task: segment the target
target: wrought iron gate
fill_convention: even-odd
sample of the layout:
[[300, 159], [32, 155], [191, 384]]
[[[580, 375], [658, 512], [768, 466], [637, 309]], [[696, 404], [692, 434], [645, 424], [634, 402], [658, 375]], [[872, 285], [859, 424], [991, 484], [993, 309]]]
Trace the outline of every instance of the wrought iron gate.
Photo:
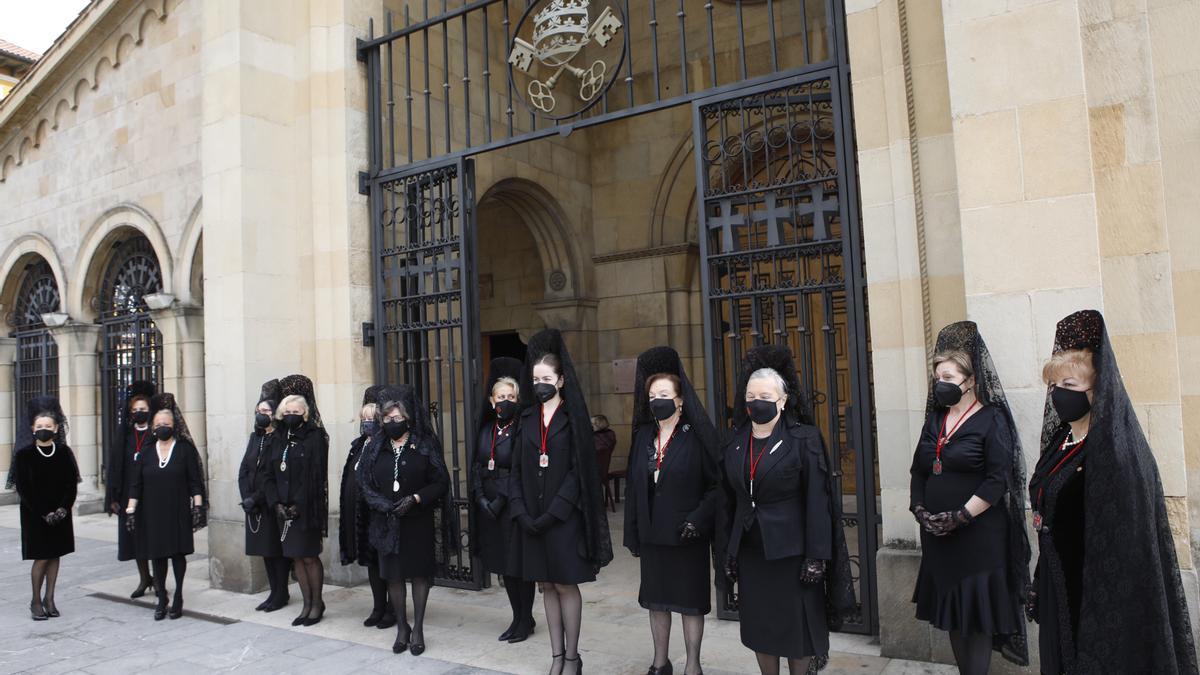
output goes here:
[[473, 163], [468, 159], [459, 159], [372, 184], [370, 195], [375, 252], [377, 380], [386, 383], [407, 383], [417, 388], [422, 401], [427, 404], [451, 472], [451, 495], [461, 534], [459, 542], [437, 541], [437, 584], [470, 589], [482, 588], [486, 579], [469, 544], [473, 518], [467, 491], [470, 452], [474, 449], [476, 433], [470, 425], [481, 399], [478, 366], [479, 341], [475, 314], [477, 286], [473, 249], [475, 237]]
[[[162, 338], [148, 312], [143, 296], [160, 292], [162, 288], [162, 277], [156, 253], [147, 239], [141, 235], [116, 243], [106, 270], [100, 294], [93, 300], [99, 313], [98, 322], [101, 326], [101, 371], [103, 451], [101, 455], [105, 463], [117, 428], [126, 413], [125, 397], [128, 385], [137, 380], [153, 381], [160, 389], [162, 384]], [[106, 467], [102, 467], [100, 476], [106, 476]]]
[[[16, 307], [8, 318], [17, 342], [17, 351], [14, 371], [15, 419], [17, 425], [25, 425], [24, 412], [26, 403], [33, 398], [44, 395], [58, 395], [58, 373], [57, 344], [42, 321], [42, 314], [60, 311], [60, 296], [52, 270], [46, 261], [40, 260], [27, 266], [16, 300]], [[23, 433], [19, 430], [14, 438], [21, 438]]]
[[[849, 136], [849, 119], [836, 69], [787, 79], [702, 100], [693, 104], [706, 339], [707, 385], [712, 414], [726, 424], [743, 394], [733, 390], [738, 380], [741, 354], [757, 344], [781, 344], [790, 348], [840, 479], [846, 534], [856, 571], [860, 610], [847, 630], [870, 633], [875, 629], [873, 571], [879, 521], [870, 416], [864, 288], [854, 163]], [[719, 614], [729, 617], [737, 611], [736, 589], [719, 602]]]

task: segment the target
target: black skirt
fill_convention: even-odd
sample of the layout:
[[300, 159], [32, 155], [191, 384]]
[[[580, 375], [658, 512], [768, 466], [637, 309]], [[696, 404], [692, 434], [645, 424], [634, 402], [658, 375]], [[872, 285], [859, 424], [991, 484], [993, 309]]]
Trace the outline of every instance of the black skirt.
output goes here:
[[738, 591], [741, 640], [744, 646], [756, 652], [786, 658], [799, 658], [827, 654], [829, 650], [829, 634], [825, 608], [824, 590], [821, 584], [807, 585], [800, 582], [804, 560], [803, 556], [794, 556], [773, 560], [765, 560], [759, 527], [756, 522], [743, 536], [738, 553]]
[[529, 534], [518, 526], [511, 528], [511, 547], [509, 554], [508, 574], [529, 581], [563, 584], [576, 584], [594, 581], [596, 576], [584, 552], [585, 533], [582, 515], [579, 510], [573, 510], [569, 519], [552, 524], [543, 534], [535, 536]]
[[277, 520], [273, 513], [259, 511], [245, 514], [245, 554], [249, 556], [278, 557], [282, 555], [282, 547], [280, 541], [280, 533]]
[[[434, 576], [435, 570], [435, 561], [433, 545], [417, 547], [412, 550], [405, 551], [395, 554], [378, 554], [380, 576], [390, 582], [406, 581], [415, 578], [428, 578]], [[432, 511], [430, 511], [430, 524], [432, 529]]]
[[117, 514], [118, 536], [118, 561], [139, 560], [143, 560], [147, 559], [144, 550], [139, 550], [139, 539], [134, 532], [127, 531], [126, 520], [129, 516], [124, 512], [125, 504], [121, 502], [119, 514]]
[[23, 501], [20, 507], [22, 553], [22, 560], [43, 560], [55, 558], [74, 552], [74, 541], [72, 516], [69, 510], [66, 518], [55, 525], [48, 525], [43, 518], [44, 514], [36, 514]]
[[317, 557], [323, 552], [323, 537], [319, 529], [303, 529], [297, 526], [297, 521], [293, 521], [281, 543], [281, 552], [284, 557], [293, 559], [300, 558]]
[[640, 551], [641, 582], [638, 599], [641, 606], [647, 610], [674, 612], [684, 615], [707, 615], [711, 610], [711, 598], [709, 545], [707, 541], [697, 541], [678, 546], [642, 544]]

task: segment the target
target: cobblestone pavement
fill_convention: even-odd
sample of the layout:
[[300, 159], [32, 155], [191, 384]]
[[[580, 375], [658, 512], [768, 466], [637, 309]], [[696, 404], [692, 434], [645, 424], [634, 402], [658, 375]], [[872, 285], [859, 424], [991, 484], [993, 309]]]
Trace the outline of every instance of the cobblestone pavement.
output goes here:
[[[183, 619], [153, 622], [150, 597], [134, 602], [127, 598], [137, 579], [132, 563], [116, 562], [115, 521], [99, 515], [76, 518], [76, 552], [63, 558], [56, 596], [62, 617], [35, 623], [29, 617], [29, 564], [21, 560], [16, 506], [0, 508], [0, 673], [159, 673], [199, 673], [241, 671], [264, 673], [397, 673], [428, 674], [545, 673], [549, 651], [541, 626], [528, 642], [513, 646], [494, 641], [508, 619], [503, 589], [472, 592], [436, 588], [431, 596], [426, 629], [427, 652], [419, 657], [391, 654], [392, 632], [362, 628], [361, 621], [370, 610], [369, 591], [362, 587], [348, 588], [326, 585], [327, 615], [319, 626], [292, 629], [290, 622], [299, 609], [298, 603], [271, 615], [252, 611], [261, 598], [210, 589], [203, 536], [197, 537], [198, 553], [190, 556]], [[651, 656], [645, 613], [636, 605], [636, 567], [618, 559], [586, 593], [583, 654], [588, 674], [644, 673]], [[880, 659], [877, 647], [862, 637], [834, 635], [832, 661], [825, 673], [876, 675], [937, 675], [956, 672], [947, 666]], [[707, 621], [704, 649], [705, 672], [711, 675], [757, 672], [751, 654], [740, 645], [735, 622]], [[675, 624], [671, 655], [682, 673], [682, 638]]]

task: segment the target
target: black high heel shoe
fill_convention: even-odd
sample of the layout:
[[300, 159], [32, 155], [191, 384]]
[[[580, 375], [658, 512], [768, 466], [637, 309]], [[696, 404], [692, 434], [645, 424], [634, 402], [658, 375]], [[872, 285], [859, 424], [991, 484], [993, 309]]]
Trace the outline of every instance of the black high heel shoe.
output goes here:
[[44, 597], [42, 602], [44, 611], [47, 616], [51, 618], [57, 618], [61, 616], [55, 604], [51, 598]]
[[291, 622], [291, 625], [295, 627], [304, 625], [308, 617], [308, 615], [311, 610], [311, 605], [305, 605], [302, 609], [301, 613]]
[[[581, 655], [577, 654], [576, 658], [572, 659], [563, 656], [564, 662], [578, 662], [574, 675], [582, 675], [583, 671], [583, 664]], [[565, 671], [565, 664], [564, 669]]]
[[531, 618], [528, 622], [520, 622], [514, 630], [512, 634], [506, 641], [511, 644], [515, 644], [527, 640], [534, 631], [537, 622]]
[[154, 621], [160, 621], [167, 617], [167, 601], [166, 594], [162, 593], [158, 598], [154, 613]]
[[392, 648], [393, 654], [400, 654], [404, 652], [408, 649], [408, 640], [411, 636], [411, 629], [406, 622], [404, 625], [406, 635], [402, 641], [401, 636], [400, 628], [397, 628], [397, 636], [393, 644]]
[[506, 630], [499, 635], [498, 641], [508, 641], [513, 635], [518, 626], [519, 621], [515, 618], [506, 629]]
[[379, 622], [375, 627], [382, 630], [396, 626], [397, 620], [395, 615], [392, 611], [385, 610], [383, 615], [381, 617]]
[[153, 577], [151, 576], [143, 580], [140, 580], [138, 585], [133, 593], [131, 593], [130, 598], [135, 599], [143, 597], [148, 589], [150, 589], [153, 585]]
[[322, 601], [319, 612], [313, 617], [311, 611], [309, 617], [304, 621], [303, 625], [307, 627], [315, 625], [321, 621], [326, 607]]
[[174, 596], [174, 598], [168, 615], [171, 620], [179, 619], [183, 613], [183, 597], [181, 592], [177, 591]]
[[366, 627], [371, 627], [379, 624], [383, 616], [383, 610], [377, 608], [372, 610], [372, 611], [364, 621], [363, 624]]
[[35, 610], [35, 604], [32, 600], [29, 606], [32, 619], [35, 621], [46, 621], [49, 617], [44, 608], [39, 608]]

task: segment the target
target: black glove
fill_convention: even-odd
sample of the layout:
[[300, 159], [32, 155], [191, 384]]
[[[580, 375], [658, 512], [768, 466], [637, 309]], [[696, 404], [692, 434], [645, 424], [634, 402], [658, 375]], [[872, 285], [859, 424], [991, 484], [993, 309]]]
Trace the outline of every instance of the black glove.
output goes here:
[[702, 535], [695, 525], [690, 522], [684, 522], [682, 526], [679, 529], [680, 540], [684, 542], [700, 539]]
[[1038, 622], [1038, 593], [1031, 589], [1027, 592], [1027, 597], [1024, 608], [1026, 617], [1029, 622]]
[[738, 575], [738, 564], [736, 556], [732, 555], [728, 555], [725, 562], [724, 569], [726, 576], [730, 582], [736, 582]]
[[254, 511], [256, 503], [253, 497], [248, 497], [243, 499], [241, 505], [243, 509], [246, 513], [250, 513]]
[[932, 515], [922, 504], [918, 504], [913, 507], [911, 511], [917, 522], [926, 533], [934, 533], [930, 519]]
[[291, 520], [296, 520], [299, 516], [299, 507], [293, 504], [287, 506], [285, 510], [285, 515], [286, 519]]
[[477, 505], [480, 512], [489, 516], [494, 519], [496, 519], [498, 515], [496, 511], [491, 507], [491, 502], [484, 497], [480, 496], [477, 501]]
[[193, 533], [204, 527], [206, 523], [205, 511], [205, 507], [201, 505], [193, 505], [191, 508], [191, 516]]
[[284, 521], [289, 519], [287, 508], [281, 503], [275, 504], [274, 510], [276, 515], [279, 520]]
[[411, 495], [407, 495], [400, 500], [392, 510], [393, 514], [399, 517], [405, 516], [416, 504], [415, 498]]
[[489, 502], [488, 509], [493, 515], [494, 517], [499, 518], [502, 511], [503, 511], [506, 501], [503, 496], [497, 496], [497, 498]]
[[815, 585], [820, 583], [824, 580], [826, 569], [826, 564], [825, 560], [806, 559], [803, 568], [801, 575], [801, 582], [808, 585]]
[[518, 524], [529, 534], [533, 536], [536, 536], [540, 534], [540, 530], [538, 530], [532, 517], [527, 514], [521, 514], [517, 519]]
[[545, 513], [533, 520], [533, 525], [539, 534], [543, 533], [558, 521], [551, 513]]
[[944, 536], [957, 529], [973, 522], [974, 518], [964, 507], [954, 511], [947, 511], [936, 514], [929, 517], [930, 525], [930, 532], [936, 536]]
[[127, 512], [125, 519], [125, 527], [126, 531], [130, 533], [134, 533], [136, 528], [135, 518], [135, 514], [128, 514]]
[[67, 514], [65, 510], [61, 507], [47, 514], [43, 518], [48, 525], [54, 525], [65, 519]]

